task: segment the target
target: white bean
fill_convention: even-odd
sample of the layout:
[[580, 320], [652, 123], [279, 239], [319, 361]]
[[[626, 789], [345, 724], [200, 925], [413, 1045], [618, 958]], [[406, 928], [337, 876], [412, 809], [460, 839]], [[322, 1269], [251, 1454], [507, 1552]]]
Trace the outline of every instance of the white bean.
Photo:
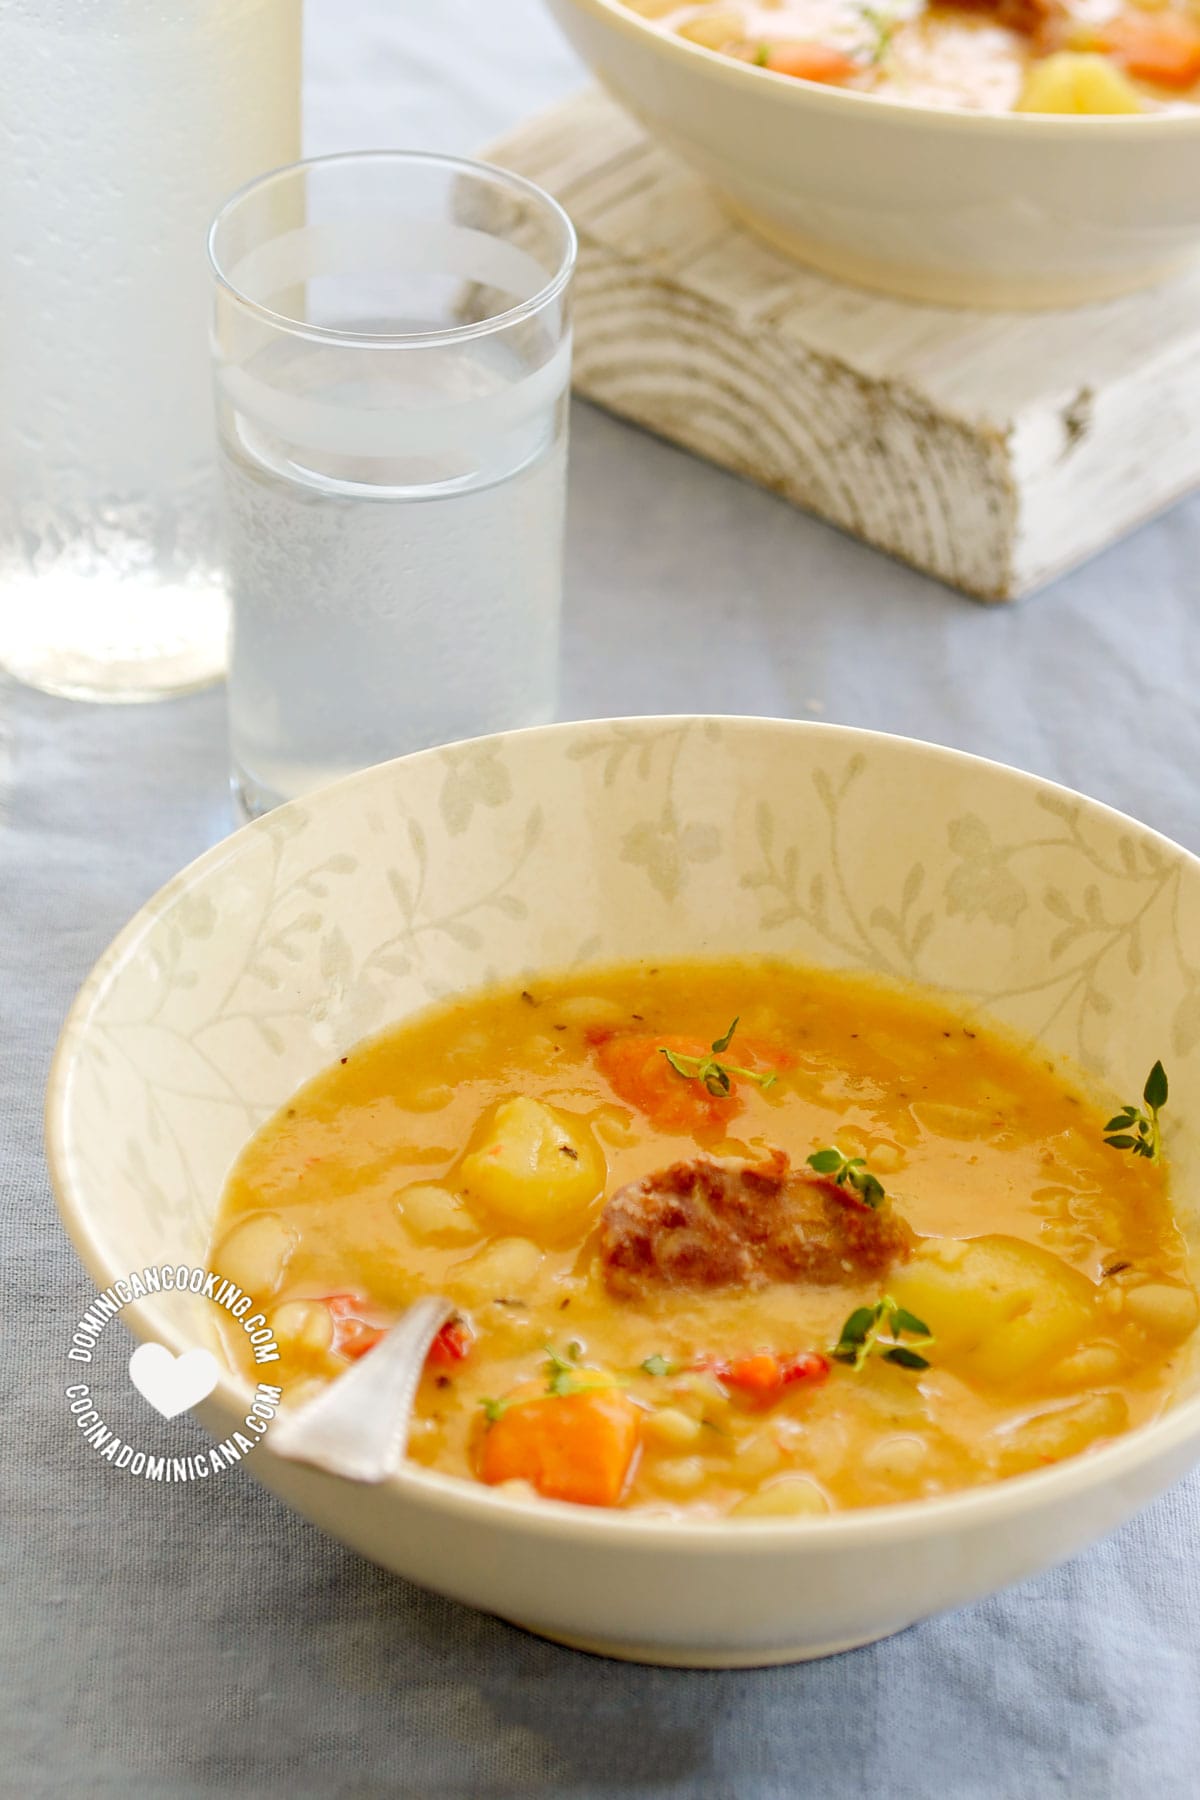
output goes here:
[[239, 1286], [254, 1299], [261, 1301], [278, 1291], [287, 1265], [298, 1241], [298, 1233], [277, 1214], [268, 1212], [252, 1215], [236, 1224], [221, 1243], [214, 1257], [213, 1266], [216, 1273]]
[[738, 1502], [731, 1510], [732, 1517], [778, 1517], [822, 1514], [830, 1510], [829, 1499], [817, 1482], [807, 1475], [790, 1474], [782, 1476], [767, 1484], [757, 1492]]
[[1196, 1297], [1189, 1289], [1160, 1283], [1153, 1283], [1126, 1290], [1125, 1313], [1151, 1335], [1170, 1343], [1181, 1342], [1195, 1330], [1198, 1310]]
[[481, 1236], [479, 1226], [459, 1196], [438, 1184], [418, 1183], [403, 1190], [396, 1200], [396, 1207], [403, 1224], [418, 1237], [437, 1243], [451, 1243]]
[[317, 1300], [292, 1300], [278, 1307], [271, 1316], [271, 1327], [281, 1348], [296, 1354], [319, 1356], [331, 1348], [333, 1336], [333, 1322], [328, 1307]]
[[704, 1428], [700, 1420], [689, 1415], [676, 1407], [665, 1407], [650, 1414], [643, 1427], [643, 1434], [647, 1440], [674, 1448], [684, 1448], [696, 1442], [701, 1436]]

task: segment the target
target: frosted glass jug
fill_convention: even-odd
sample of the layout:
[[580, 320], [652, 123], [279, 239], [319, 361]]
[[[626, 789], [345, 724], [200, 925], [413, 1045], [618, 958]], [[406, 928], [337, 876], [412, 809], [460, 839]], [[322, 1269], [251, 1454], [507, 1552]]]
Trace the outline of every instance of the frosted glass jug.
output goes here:
[[227, 627], [216, 530], [214, 455], [207, 350], [208, 283], [204, 237], [214, 210], [231, 189], [299, 154], [301, 0], [4, 0], [0, 22], [0, 248], [4, 269], [0, 311], [0, 669], [51, 692], [98, 699], [145, 699], [198, 686], [220, 675]]

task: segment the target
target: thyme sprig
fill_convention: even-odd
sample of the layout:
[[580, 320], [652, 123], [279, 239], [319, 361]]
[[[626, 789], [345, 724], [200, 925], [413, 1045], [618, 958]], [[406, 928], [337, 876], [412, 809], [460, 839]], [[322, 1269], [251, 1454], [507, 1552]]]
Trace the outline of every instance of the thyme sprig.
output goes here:
[[832, 1177], [837, 1185], [847, 1187], [867, 1206], [873, 1210], [878, 1208], [887, 1196], [879, 1179], [866, 1167], [866, 1159], [862, 1157], [848, 1157], [835, 1145], [811, 1153], [807, 1159], [808, 1164], [815, 1172]]
[[901, 12], [888, 7], [871, 4], [859, 4], [858, 11], [861, 19], [872, 35], [865, 49], [866, 60], [870, 66], [879, 67], [886, 61], [891, 49], [892, 41], [899, 26], [903, 22]]
[[752, 1081], [765, 1092], [778, 1080], [777, 1071], [757, 1072], [741, 1066], [719, 1060], [730, 1045], [740, 1020], [739, 1014], [722, 1036], [712, 1041], [710, 1055], [693, 1057], [660, 1046], [660, 1052], [674, 1070], [684, 1078], [700, 1080], [709, 1093], [717, 1097], [726, 1097], [732, 1092], [732, 1077], [736, 1076]]
[[930, 1367], [929, 1361], [915, 1349], [898, 1341], [902, 1335], [911, 1337], [924, 1348], [935, 1341], [927, 1325], [885, 1294], [875, 1305], [855, 1308], [843, 1324], [838, 1341], [828, 1352], [834, 1360], [851, 1365], [855, 1372], [861, 1371], [871, 1354], [878, 1354], [884, 1360], [906, 1369], [918, 1371]]
[[1145, 1110], [1132, 1103], [1124, 1107], [1105, 1126], [1105, 1143], [1112, 1147], [1156, 1162], [1161, 1159], [1160, 1113], [1168, 1098], [1168, 1080], [1161, 1061], [1156, 1061], [1146, 1081], [1142, 1096]]

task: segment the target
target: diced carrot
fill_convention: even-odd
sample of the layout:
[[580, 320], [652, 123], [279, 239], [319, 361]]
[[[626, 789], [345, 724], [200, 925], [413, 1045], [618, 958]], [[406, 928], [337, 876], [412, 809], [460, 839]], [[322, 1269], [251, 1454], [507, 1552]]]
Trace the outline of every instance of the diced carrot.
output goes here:
[[432, 1365], [443, 1367], [453, 1366], [467, 1358], [474, 1339], [474, 1333], [465, 1319], [457, 1314], [446, 1321], [431, 1344], [427, 1360]]
[[624, 1491], [638, 1450], [642, 1413], [620, 1389], [609, 1388], [557, 1396], [544, 1396], [509, 1405], [487, 1429], [481, 1443], [478, 1467], [482, 1480], [491, 1485], [511, 1479], [524, 1479], [548, 1498], [595, 1506], [616, 1506]]
[[1124, 12], [1098, 29], [1098, 41], [1101, 48], [1111, 53], [1130, 75], [1161, 87], [1182, 91], [1193, 87], [1200, 79], [1200, 23], [1174, 10]]
[[368, 1302], [360, 1296], [348, 1293], [340, 1293], [324, 1297], [324, 1303], [332, 1315], [334, 1331], [332, 1346], [335, 1352], [356, 1360], [373, 1348], [385, 1334], [385, 1329], [374, 1325], [361, 1316], [361, 1312], [368, 1309]]
[[774, 72], [819, 83], [836, 85], [845, 83], [861, 73], [861, 65], [841, 50], [821, 43], [800, 41], [766, 46], [760, 64]]
[[[743, 1110], [737, 1076], [733, 1077], [730, 1095], [712, 1095], [700, 1080], [683, 1077], [661, 1053], [665, 1048], [682, 1057], [698, 1058], [713, 1055], [708, 1042], [682, 1035], [625, 1034], [609, 1036], [595, 1045], [597, 1064], [619, 1098], [645, 1115], [658, 1129], [688, 1133], [703, 1129], [720, 1129]], [[738, 1037], [726, 1060], [763, 1073], [790, 1065], [790, 1056], [767, 1045]]]

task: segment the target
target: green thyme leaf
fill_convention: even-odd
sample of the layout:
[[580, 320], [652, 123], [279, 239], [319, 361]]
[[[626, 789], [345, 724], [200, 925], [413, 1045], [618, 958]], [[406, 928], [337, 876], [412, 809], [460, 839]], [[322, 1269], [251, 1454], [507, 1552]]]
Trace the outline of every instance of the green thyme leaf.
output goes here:
[[841, 1329], [840, 1339], [842, 1343], [860, 1344], [864, 1342], [870, 1330], [877, 1321], [879, 1314], [879, 1307], [864, 1307], [856, 1308], [849, 1316]]
[[1161, 1159], [1161, 1139], [1160, 1112], [1168, 1099], [1168, 1080], [1161, 1061], [1155, 1061], [1143, 1088], [1144, 1110], [1134, 1105], [1127, 1105], [1111, 1118], [1104, 1128], [1104, 1142], [1111, 1147], [1155, 1162]]
[[657, 1377], [665, 1377], [675, 1372], [676, 1365], [660, 1354], [654, 1354], [643, 1361], [640, 1366], [645, 1373]]
[[486, 1398], [479, 1402], [490, 1425], [496, 1423], [508, 1409], [510, 1402], [502, 1399]]
[[545, 1369], [547, 1377], [547, 1392], [554, 1395], [563, 1395], [573, 1391], [573, 1380], [575, 1373], [575, 1360], [560, 1355], [551, 1347], [547, 1345]]
[[854, 1193], [871, 1209], [877, 1209], [886, 1197], [882, 1183], [867, 1169], [864, 1157], [848, 1157], [836, 1146], [828, 1146], [809, 1155], [806, 1162], [817, 1173], [832, 1176], [837, 1185], [845, 1187]]
[[842, 1154], [838, 1149], [831, 1147], [811, 1154], [807, 1159], [808, 1164], [818, 1173], [832, 1173], [842, 1167], [844, 1160]]
[[929, 1368], [929, 1362], [912, 1347], [897, 1342], [902, 1333], [913, 1337], [924, 1347], [935, 1341], [926, 1324], [885, 1294], [872, 1306], [860, 1306], [849, 1315], [842, 1327], [839, 1338], [829, 1353], [834, 1360], [851, 1365], [857, 1374], [872, 1354], [877, 1354], [884, 1360], [910, 1370]]
[[1156, 1061], [1147, 1079], [1143, 1092], [1143, 1100], [1152, 1113], [1158, 1112], [1166, 1102], [1168, 1097], [1168, 1080], [1161, 1061]]
[[709, 1055], [693, 1057], [679, 1053], [660, 1045], [660, 1052], [676, 1072], [684, 1078], [699, 1080], [708, 1093], [718, 1098], [728, 1097], [732, 1091], [732, 1077], [738, 1076], [754, 1083], [765, 1091], [778, 1080], [777, 1071], [760, 1072], [717, 1060], [728, 1048], [739, 1023], [739, 1017], [735, 1017], [727, 1031], [713, 1041]]

